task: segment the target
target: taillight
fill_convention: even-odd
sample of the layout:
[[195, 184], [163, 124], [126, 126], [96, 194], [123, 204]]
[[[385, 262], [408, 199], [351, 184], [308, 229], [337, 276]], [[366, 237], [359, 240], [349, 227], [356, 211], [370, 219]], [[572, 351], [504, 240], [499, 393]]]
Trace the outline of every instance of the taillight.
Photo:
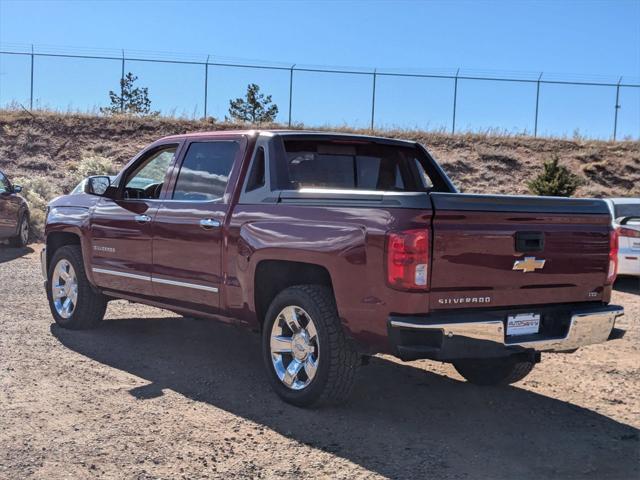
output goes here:
[[639, 230], [635, 230], [628, 228], [622, 227], [618, 227], [617, 232], [618, 232], [618, 236], [625, 237], [636, 238], [640, 238], [640, 232]]
[[415, 230], [387, 233], [386, 253], [387, 257], [387, 283], [393, 288], [401, 290], [426, 290], [428, 286], [429, 237], [428, 230]]
[[618, 244], [619, 246], [618, 237], [619, 233], [617, 229], [611, 229], [609, 235], [609, 267], [606, 282], [607, 285], [614, 283], [616, 276], [617, 272], [618, 254]]

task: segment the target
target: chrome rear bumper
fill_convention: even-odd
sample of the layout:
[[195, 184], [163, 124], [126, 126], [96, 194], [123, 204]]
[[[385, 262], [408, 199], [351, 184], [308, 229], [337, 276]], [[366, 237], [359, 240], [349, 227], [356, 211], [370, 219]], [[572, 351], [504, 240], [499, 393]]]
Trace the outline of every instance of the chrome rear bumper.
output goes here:
[[[415, 317], [404, 320], [399, 317], [390, 318], [389, 329], [395, 332], [403, 331], [407, 333], [415, 332], [415, 335], [423, 335], [432, 346], [410, 345], [395, 343], [401, 358], [430, 358], [444, 360], [451, 358], [471, 356], [493, 356], [515, 351], [560, 352], [574, 350], [583, 346], [605, 342], [611, 337], [615, 324], [616, 318], [624, 314], [624, 307], [611, 305], [602, 308], [571, 312], [566, 333], [555, 337], [547, 337], [540, 335], [522, 337], [505, 335], [505, 321], [497, 318], [485, 318], [474, 321], [466, 317], [465, 321], [437, 322], [420, 322]], [[401, 335], [394, 335], [399, 339]]]

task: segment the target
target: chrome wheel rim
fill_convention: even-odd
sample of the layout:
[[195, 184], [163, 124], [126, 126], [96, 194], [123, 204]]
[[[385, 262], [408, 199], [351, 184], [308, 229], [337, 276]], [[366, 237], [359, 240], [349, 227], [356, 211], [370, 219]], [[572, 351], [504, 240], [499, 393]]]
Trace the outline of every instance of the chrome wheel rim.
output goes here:
[[77, 276], [73, 267], [69, 261], [65, 259], [61, 259], [56, 265], [53, 272], [51, 286], [54, 306], [59, 316], [66, 319], [72, 316], [77, 304], [78, 288]]
[[319, 363], [320, 353], [320, 346], [316, 327], [310, 315], [303, 309], [297, 306], [287, 306], [278, 314], [271, 330], [270, 343], [270, 351], [272, 363], [276, 374], [282, 383], [287, 387], [293, 390], [301, 390], [305, 388], [312, 382], [316, 375]]
[[28, 222], [26, 218], [23, 218], [20, 227], [20, 237], [22, 241], [23, 244], [26, 244], [28, 241], [29, 230], [28, 226]]

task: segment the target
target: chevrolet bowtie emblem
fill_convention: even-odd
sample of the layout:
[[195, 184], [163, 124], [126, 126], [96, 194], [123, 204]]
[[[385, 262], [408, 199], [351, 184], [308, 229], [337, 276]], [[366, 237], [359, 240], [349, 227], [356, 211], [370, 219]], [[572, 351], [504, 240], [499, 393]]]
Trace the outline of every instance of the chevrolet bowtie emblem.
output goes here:
[[524, 259], [515, 261], [513, 266], [513, 270], [521, 271], [525, 273], [534, 271], [537, 269], [542, 269], [545, 264], [545, 260], [539, 260], [534, 257], [525, 257]]

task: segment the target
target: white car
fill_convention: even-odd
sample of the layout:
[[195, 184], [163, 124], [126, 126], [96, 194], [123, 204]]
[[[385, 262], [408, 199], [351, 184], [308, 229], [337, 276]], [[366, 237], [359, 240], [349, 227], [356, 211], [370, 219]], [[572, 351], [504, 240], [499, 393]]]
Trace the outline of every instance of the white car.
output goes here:
[[618, 260], [618, 275], [623, 275], [640, 276], [640, 198], [613, 198], [607, 200], [612, 213], [613, 225], [617, 232], [619, 241]]

